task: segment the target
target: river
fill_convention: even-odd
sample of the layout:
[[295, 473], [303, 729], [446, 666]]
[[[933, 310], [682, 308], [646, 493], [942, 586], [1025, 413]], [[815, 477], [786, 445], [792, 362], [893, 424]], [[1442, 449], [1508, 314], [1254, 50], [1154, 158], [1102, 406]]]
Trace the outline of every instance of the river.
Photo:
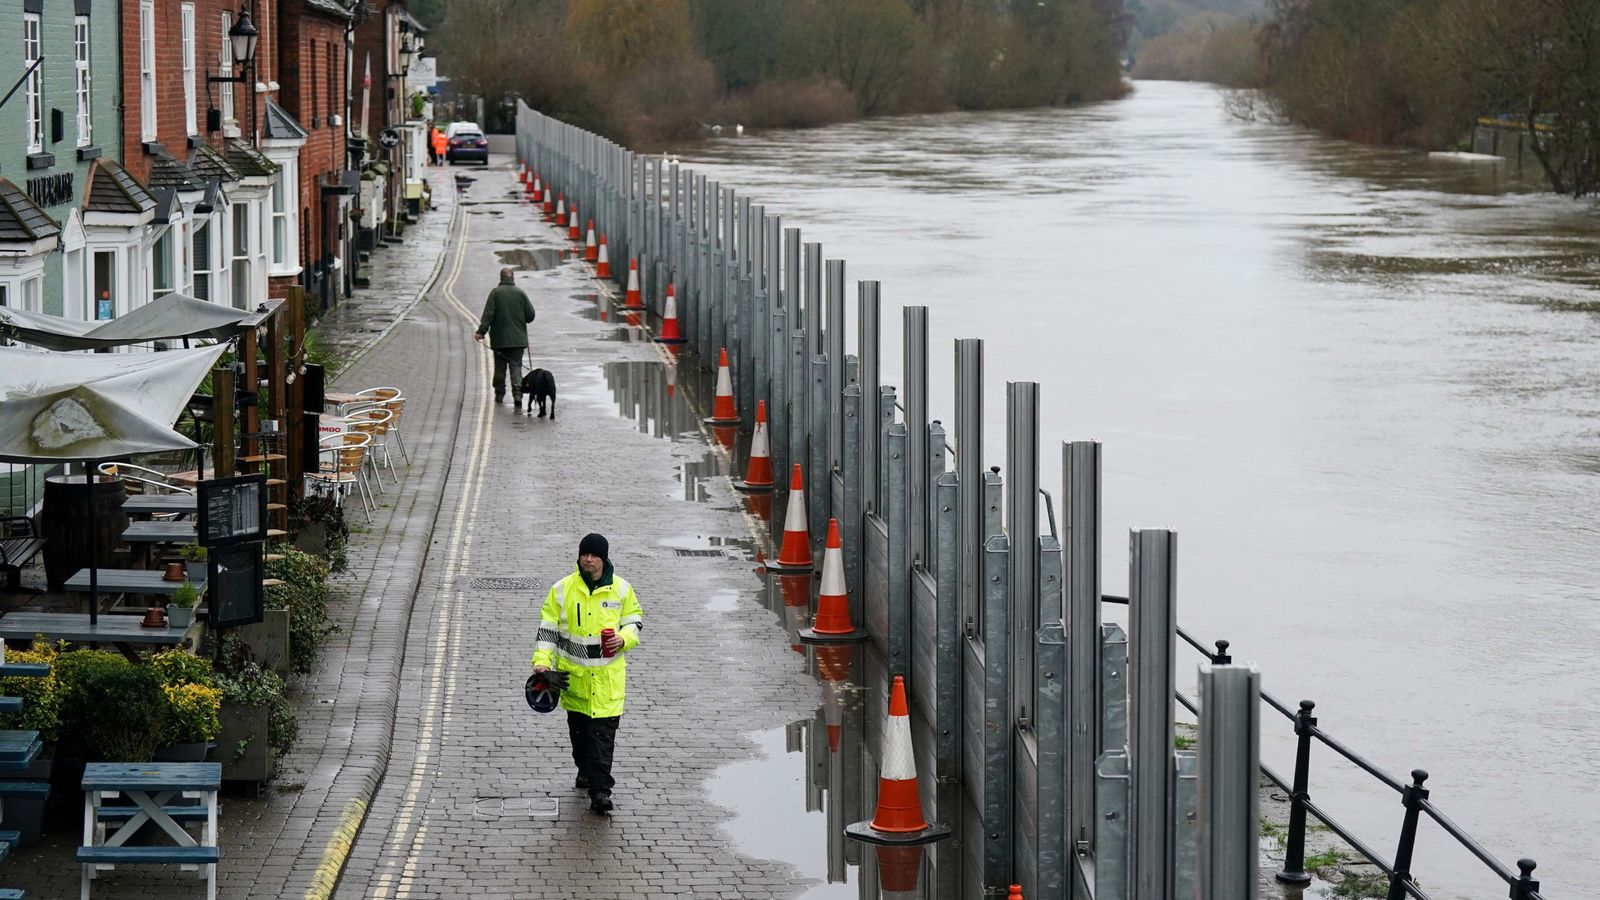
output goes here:
[[[1201, 638], [1230, 638], [1237, 658], [1261, 665], [1264, 686], [1286, 700], [1315, 699], [1322, 726], [1397, 775], [1426, 767], [1434, 801], [1505, 861], [1534, 856], [1548, 897], [1589, 896], [1600, 824], [1600, 709], [1594, 656], [1600, 636], [1600, 216], [1595, 205], [1516, 188], [1490, 167], [1332, 141], [1310, 131], [1230, 116], [1222, 90], [1200, 85], [1140, 81], [1130, 99], [1072, 109], [916, 116], [720, 139], [679, 151], [683, 162], [763, 202], [847, 264], [847, 277], [881, 280], [885, 302], [885, 381], [900, 382], [900, 304], [930, 306], [934, 417], [952, 422], [953, 338], [986, 338], [989, 460], [1003, 464], [1005, 380], [1041, 382], [1043, 485], [1059, 497], [1059, 442], [1093, 437], [1104, 442], [1105, 591], [1126, 589], [1128, 527], [1163, 526], [1179, 531], [1179, 620]], [[1402, 811], [1398, 797], [1324, 751], [1313, 755], [1312, 795], [1391, 855]], [[1506, 889], [1425, 823], [1415, 871], [1434, 897], [1503, 897]], [[1269, 711], [1262, 754], [1287, 774], [1293, 767], [1289, 724]]]

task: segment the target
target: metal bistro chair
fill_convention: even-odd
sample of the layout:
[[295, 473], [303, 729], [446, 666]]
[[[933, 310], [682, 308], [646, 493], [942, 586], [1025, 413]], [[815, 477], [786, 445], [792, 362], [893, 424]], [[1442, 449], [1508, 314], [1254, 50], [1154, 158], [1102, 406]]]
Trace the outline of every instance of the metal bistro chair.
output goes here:
[[[167, 473], [130, 463], [108, 462], [99, 464], [96, 468], [99, 474], [123, 479], [128, 493], [157, 495], [166, 494], [183, 494], [194, 496], [195, 489], [173, 482]], [[151, 515], [151, 520], [173, 520], [180, 517], [182, 513], [172, 512], [168, 513], [155, 513]]]
[[359, 495], [369, 524], [372, 519], [372, 510], [376, 505], [372, 499], [365, 478], [364, 467], [370, 440], [367, 434], [356, 432], [348, 432], [328, 436], [319, 442], [319, 471], [306, 473], [305, 477], [313, 484], [330, 490], [337, 505], [341, 506], [344, 495], [353, 487]]
[[[375, 387], [356, 392], [356, 396], [362, 398], [360, 403], [376, 405], [394, 412], [394, 418], [391, 422], [388, 430], [394, 433], [396, 443], [405, 462], [409, 465], [409, 456], [404, 444], [403, 437], [400, 431], [400, 422], [404, 407], [405, 399], [400, 390], [393, 387]], [[358, 408], [358, 404], [351, 404], [351, 410]]]
[[347, 419], [348, 427], [352, 430], [369, 435], [371, 439], [370, 445], [369, 460], [376, 478], [379, 492], [386, 493], [381, 476], [383, 466], [387, 467], [395, 484], [398, 485], [398, 477], [391, 460], [387, 444], [387, 433], [394, 416], [392, 412], [381, 407], [373, 407], [352, 413]]

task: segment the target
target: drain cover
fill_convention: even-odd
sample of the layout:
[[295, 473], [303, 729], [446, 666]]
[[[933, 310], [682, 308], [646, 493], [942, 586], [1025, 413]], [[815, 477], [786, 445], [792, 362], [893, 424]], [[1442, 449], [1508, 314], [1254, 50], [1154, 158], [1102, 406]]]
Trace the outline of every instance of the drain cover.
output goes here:
[[477, 577], [470, 580], [470, 588], [477, 590], [500, 590], [513, 591], [538, 590], [546, 586], [541, 582], [532, 578], [506, 577]]
[[557, 818], [559, 814], [559, 798], [549, 797], [482, 797], [474, 799], [474, 819], [489, 820], [508, 818]]
[[681, 557], [726, 557], [725, 551], [717, 549], [696, 549], [674, 548], [674, 552]]

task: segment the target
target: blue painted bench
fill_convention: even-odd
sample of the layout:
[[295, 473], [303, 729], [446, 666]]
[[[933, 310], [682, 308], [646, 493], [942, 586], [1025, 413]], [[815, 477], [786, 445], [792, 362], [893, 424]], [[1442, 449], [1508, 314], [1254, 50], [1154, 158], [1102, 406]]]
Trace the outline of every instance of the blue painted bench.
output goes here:
[[[84, 841], [75, 854], [81, 869], [81, 900], [88, 900], [98, 869], [119, 864], [160, 864], [204, 867], [207, 900], [216, 897], [216, 865], [220, 858], [216, 835], [217, 795], [221, 782], [221, 763], [148, 763], [88, 763], [82, 779], [85, 801]], [[174, 841], [172, 846], [127, 846], [122, 843], [146, 823], [153, 824]], [[133, 807], [104, 807], [101, 799], [121, 794], [135, 802]], [[185, 822], [202, 824], [202, 837], [197, 841], [182, 828]], [[176, 795], [201, 799], [200, 806], [186, 806], [168, 802]], [[107, 835], [108, 827], [117, 828]]]
[[0, 900], [24, 900], [25, 896], [25, 892], [20, 889], [0, 889]]
[[2, 663], [0, 667], [0, 677], [44, 677], [50, 673], [50, 665], [42, 663]]
[[179, 847], [175, 846], [89, 846], [77, 848], [76, 857], [80, 863], [103, 864], [177, 864], [200, 865], [217, 863], [220, 857], [219, 848], [212, 846]]
[[0, 696], [0, 712], [16, 712], [22, 710], [22, 699], [17, 697]]
[[[161, 807], [164, 814], [178, 822], [187, 823], [206, 822], [209, 811], [203, 805], [165, 805]], [[100, 806], [97, 814], [101, 821], [126, 821], [142, 811], [136, 806]]]

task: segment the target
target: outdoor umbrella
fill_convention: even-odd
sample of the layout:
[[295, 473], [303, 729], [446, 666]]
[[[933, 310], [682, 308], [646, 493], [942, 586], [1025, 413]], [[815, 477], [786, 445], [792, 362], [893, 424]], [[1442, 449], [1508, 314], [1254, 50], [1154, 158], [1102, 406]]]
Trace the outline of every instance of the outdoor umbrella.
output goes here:
[[109, 348], [154, 341], [199, 338], [226, 340], [239, 332], [238, 323], [250, 316], [249, 312], [200, 300], [179, 293], [169, 293], [116, 318], [102, 321], [87, 321], [0, 307], [0, 333], [8, 333], [16, 341], [59, 351]]
[[59, 353], [0, 347], [0, 462], [22, 463], [83, 462], [88, 490], [90, 533], [90, 624], [97, 622], [97, 516], [93, 490], [93, 464], [136, 454], [195, 448], [195, 443], [172, 428], [194, 391], [226, 348], [218, 346], [162, 353], [100, 354]]

